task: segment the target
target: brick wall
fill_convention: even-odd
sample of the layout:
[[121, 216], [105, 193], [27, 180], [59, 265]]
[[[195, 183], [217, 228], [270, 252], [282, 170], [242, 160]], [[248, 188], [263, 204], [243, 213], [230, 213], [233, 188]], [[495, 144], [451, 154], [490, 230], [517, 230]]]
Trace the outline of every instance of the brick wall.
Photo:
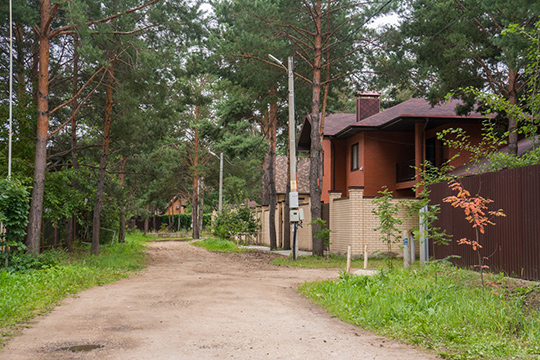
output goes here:
[[[387, 251], [387, 245], [380, 240], [381, 233], [372, 229], [379, 227], [379, 220], [371, 211], [375, 208], [372, 203], [373, 197], [364, 197], [364, 189], [351, 187], [349, 191], [349, 197], [341, 197], [342, 193], [338, 191], [329, 192], [330, 216], [329, 226], [332, 231], [330, 235], [330, 252], [335, 253], [346, 254], [348, 245], [352, 245], [352, 253], [357, 256], [363, 254], [365, 244], [370, 254]], [[299, 250], [312, 251], [311, 227], [310, 205], [309, 201], [300, 203], [300, 208], [304, 210], [304, 216], [303, 227], [298, 229]], [[268, 206], [257, 208], [257, 217], [261, 222], [261, 229], [257, 237], [257, 243], [269, 246], [269, 230], [268, 223], [269, 215]], [[418, 216], [409, 218], [403, 208], [399, 215], [404, 223], [398, 227], [400, 231], [412, 229], [418, 225]], [[279, 220], [279, 205], [276, 209], [276, 227], [283, 226]], [[392, 244], [392, 251], [402, 254], [399, 244]], [[278, 238], [278, 246], [282, 245]], [[397, 199], [392, 201], [397, 203]]]
[[[374, 208], [372, 202], [373, 198], [365, 198], [363, 195], [364, 189], [358, 188], [350, 188], [348, 198], [341, 198], [341, 192], [330, 192], [330, 229], [332, 230], [330, 238], [331, 245], [330, 248], [331, 252], [345, 254], [347, 251], [347, 246], [352, 246], [352, 255], [359, 255], [363, 254], [365, 245], [368, 245], [368, 253], [383, 252], [387, 252], [387, 245], [380, 240], [381, 234], [373, 229], [379, 226], [379, 219], [371, 212]], [[398, 227], [400, 231], [413, 229], [418, 223], [418, 217], [410, 218], [406, 216], [405, 210], [402, 210], [398, 216], [403, 220], [403, 224]], [[402, 254], [399, 244], [392, 244], [392, 251]], [[396, 202], [399, 200], [392, 200]]]

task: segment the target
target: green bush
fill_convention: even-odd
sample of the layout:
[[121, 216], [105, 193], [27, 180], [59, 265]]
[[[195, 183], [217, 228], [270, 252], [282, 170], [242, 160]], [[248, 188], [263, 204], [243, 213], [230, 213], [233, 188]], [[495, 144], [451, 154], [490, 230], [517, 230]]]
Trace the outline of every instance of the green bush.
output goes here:
[[221, 214], [216, 215], [212, 226], [213, 234], [219, 238], [227, 240], [239, 233], [245, 233], [254, 234], [260, 229], [260, 224], [249, 207], [245, 206], [239, 208], [223, 207]]
[[29, 197], [29, 189], [16, 180], [1, 179], [0, 182], [0, 221], [6, 228], [3, 244], [9, 246], [12, 253], [2, 253], [2, 260], [8, 266], [10, 258], [14, 252], [26, 250], [24, 240], [26, 233], [26, 227], [28, 223]]

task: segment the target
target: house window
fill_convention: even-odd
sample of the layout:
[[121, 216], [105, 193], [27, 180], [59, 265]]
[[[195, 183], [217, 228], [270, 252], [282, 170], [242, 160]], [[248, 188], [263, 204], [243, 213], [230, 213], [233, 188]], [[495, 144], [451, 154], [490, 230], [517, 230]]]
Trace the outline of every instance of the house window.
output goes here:
[[441, 166], [446, 160], [444, 154], [444, 146], [443, 142], [434, 137], [432, 138], [426, 139], [426, 153], [425, 157], [427, 161], [428, 161], [434, 166]]
[[179, 209], [179, 205], [176, 205], [176, 209], [178, 210]]
[[351, 169], [352, 171], [360, 169], [359, 168], [359, 155], [358, 153], [359, 149], [359, 145], [360, 144], [356, 143], [352, 145], [351, 150]]

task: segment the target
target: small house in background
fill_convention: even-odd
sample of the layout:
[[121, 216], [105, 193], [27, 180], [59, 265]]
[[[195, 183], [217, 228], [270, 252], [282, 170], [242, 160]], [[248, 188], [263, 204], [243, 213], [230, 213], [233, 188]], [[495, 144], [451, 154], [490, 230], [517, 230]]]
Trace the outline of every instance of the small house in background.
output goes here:
[[187, 211], [185, 210], [186, 206], [186, 202], [184, 202], [182, 198], [178, 196], [174, 196], [169, 202], [167, 206], [167, 208], [165, 212], [165, 215], [174, 215], [183, 214]]

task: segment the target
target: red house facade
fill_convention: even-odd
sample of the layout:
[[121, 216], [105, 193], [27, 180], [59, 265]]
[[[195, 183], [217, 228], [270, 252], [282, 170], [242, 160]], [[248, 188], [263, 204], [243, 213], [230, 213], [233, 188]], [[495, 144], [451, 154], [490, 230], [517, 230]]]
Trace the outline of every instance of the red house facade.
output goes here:
[[[357, 101], [357, 114], [331, 114], [326, 116], [323, 141], [324, 159], [322, 202], [329, 203], [331, 192], [341, 192], [342, 197], [348, 197], [351, 188], [363, 188], [363, 197], [375, 197], [384, 185], [398, 197], [415, 197], [412, 186], [416, 183], [418, 175], [415, 171], [426, 159], [438, 166], [455, 155], [457, 150], [444, 146], [442, 141], [437, 138], [437, 133], [445, 129], [460, 127], [468, 132], [471, 142], [481, 141], [482, 121], [486, 118], [476, 111], [466, 116], [455, 115], [455, 107], [461, 102], [453, 100], [441, 105], [432, 106], [425, 99], [413, 98], [393, 107], [380, 112], [380, 94], [375, 92], [361, 93]], [[299, 137], [298, 145], [299, 151], [309, 151], [311, 123], [309, 117], [305, 117]], [[463, 154], [452, 162], [456, 168], [468, 162], [468, 156]]]

